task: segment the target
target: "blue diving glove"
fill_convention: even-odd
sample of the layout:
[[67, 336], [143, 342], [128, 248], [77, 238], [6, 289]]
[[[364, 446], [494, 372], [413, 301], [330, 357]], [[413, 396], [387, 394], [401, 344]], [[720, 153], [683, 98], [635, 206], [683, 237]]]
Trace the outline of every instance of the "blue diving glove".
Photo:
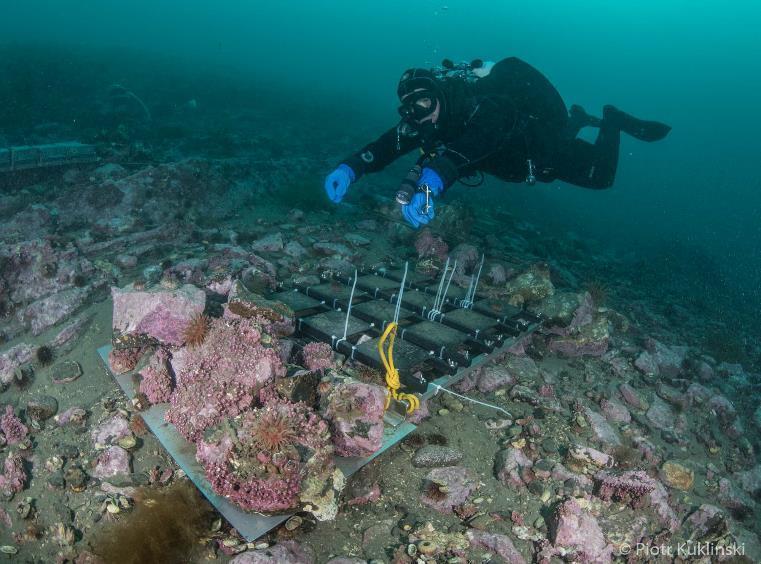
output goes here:
[[[402, 206], [402, 214], [407, 221], [416, 229], [423, 225], [425, 225], [435, 218], [434, 202], [433, 197], [437, 196], [443, 192], [443, 182], [437, 173], [429, 168], [424, 168], [418, 183], [418, 188], [423, 190], [415, 193], [410, 201], [410, 203]], [[425, 191], [425, 186], [427, 186], [429, 191], [427, 195]]]
[[345, 164], [340, 164], [337, 168], [326, 177], [324, 187], [327, 194], [331, 201], [338, 204], [342, 200], [346, 193], [351, 182], [355, 180], [356, 176], [352, 168]]

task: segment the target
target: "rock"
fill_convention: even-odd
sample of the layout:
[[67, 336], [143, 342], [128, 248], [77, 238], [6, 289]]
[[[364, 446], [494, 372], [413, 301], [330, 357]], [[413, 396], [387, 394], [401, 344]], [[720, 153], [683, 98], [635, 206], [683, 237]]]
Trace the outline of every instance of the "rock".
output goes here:
[[603, 316], [599, 316], [595, 320], [580, 327], [569, 336], [557, 337], [551, 339], [548, 344], [548, 348], [552, 351], [566, 356], [575, 357], [588, 355], [591, 356], [601, 356], [607, 351], [610, 337], [609, 330], [609, 323], [607, 317]]
[[614, 466], [614, 458], [593, 448], [580, 445], [574, 445], [568, 449], [567, 458], [568, 467], [575, 472], [585, 473], [598, 470], [601, 468], [608, 468]]
[[557, 547], [569, 548], [575, 551], [574, 561], [594, 563], [606, 563], [612, 561], [612, 547], [607, 544], [600, 526], [595, 517], [581, 508], [575, 499], [568, 499], [560, 504], [555, 511], [549, 523], [549, 537], [552, 543]]
[[346, 492], [351, 495], [345, 496], [346, 502], [348, 506], [361, 505], [365, 505], [369, 503], [373, 503], [379, 500], [381, 496], [381, 492], [379, 484], [377, 483], [370, 484], [363, 488], [359, 488], [354, 487], [351, 492]]
[[482, 548], [495, 553], [501, 557], [506, 563], [513, 564], [524, 564], [526, 561], [521, 554], [516, 548], [510, 538], [505, 535], [470, 529], [465, 533], [472, 546]]
[[533, 475], [530, 471], [533, 465], [532, 460], [528, 458], [521, 449], [510, 447], [510, 448], [499, 451], [495, 458], [494, 470], [496, 476], [503, 484], [518, 487], [526, 485], [533, 479]]
[[297, 241], [291, 241], [285, 246], [284, 250], [285, 254], [291, 257], [296, 258], [301, 258], [308, 254], [306, 248]]
[[131, 465], [129, 452], [121, 447], [113, 445], [109, 447], [100, 454], [95, 461], [95, 466], [92, 471], [92, 475], [97, 478], [104, 479], [122, 475], [127, 475], [131, 473]]
[[30, 345], [22, 343], [14, 346], [0, 354], [0, 382], [5, 385], [10, 384], [15, 378], [14, 374], [17, 369], [23, 365], [31, 361], [34, 355], [34, 348]]
[[120, 414], [116, 414], [105, 421], [91, 431], [91, 437], [94, 445], [98, 448], [102, 448], [115, 443], [120, 439], [130, 434], [129, 423], [126, 417]]
[[461, 451], [451, 447], [435, 445], [426, 445], [418, 450], [413, 457], [412, 462], [413, 466], [420, 468], [431, 468], [454, 465], [461, 461], [464, 455]]
[[366, 246], [370, 244], [371, 240], [359, 234], [355, 233], [347, 233], [344, 237], [351, 245], [356, 246]]
[[735, 408], [731, 401], [724, 396], [717, 393], [708, 400], [708, 407], [716, 413], [721, 425], [725, 427], [729, 426], [735, 420], [737, 413]]
[[58, 409], [58, 403], [55, 397], [46, 395], [42, 395], [29, 400], [26, 406], [26, 415], [35, 421], [43, 421], [48, 419], [56, 414]]
[[647, 401], [643, 400], [637, 391], [628, 384], [624, 383], [619, 386], [619, 390], [623, 398], [629, 405], [638, 410], [646, 410], [648, 407]]
[[754, 513], [754, 502], [743, 492], [738, 491], [734, 484], [728, 478], [721, 478], [719, 481], [719, 488], [718, 499], [721, 504], [732, 512], [736, 518], [741, 519], [748, 517]]
[[601, 410], [605, 417], [610, 421], [616, 423], [627, 423], [631, 422], [631, 415], [628, 409], [618, 401], [614, 400], [603, 399], [600, 403]]
[[80, 307], [91, 293], [91, 287], [71, 288], [52, 295], [34, 302], [19, 312], [18, 319], [29, 327], [33, 335], [37, 335], [68, 317]]
[[127, 175], [127, 171], [122, 166], [116, 163], [106, 163], [92, 171], [92, 177], [96, 180], [102, 182], [106, 180], [113, 180]]
[[656, 396], [653, 400], [652, 404], [646, 413], [647, 419], [657, 428], [661, 430], [672, 430], [674, 427], [674, 423], [676, 418], [676, 414], [669, 404], [668, 404], [660, 398]]
[[645, 347], [650, 354], [653, 362], [657, 368], [656, 373], [668, 377], [676, 377], [681, 373], [687, 351], [687, 347], [668, 346], [654, 339], [651, 338], [646, 340]]
[[658, 371], [658, 367], [653, 358], [647, 351], [642, 351], [635, 360], [634, 364], [637, 369], [642, 373], [647, 376], [652, 376], [657, 375]]
[[113, 330], [115, 335], [120, 336], [132, 335], [149, 337], [167, 345], [180, 346], [185, 343], [184, 332], [189, 323], [194, 317], [203, 313], [206, 301], [205, 292], [201, 289], [191, 285], [185, 285], [175, 290], [152, 289], [142, 290], [112, 288], [112, 297], [114, 305], [113, 316]]
[[384, 558], [389, 544], [392, 522], [387, 520], [375, 523], [364, 530], [362, 534], [362, 548], [365, 556], [369, 559], [385, 562]]
[[79, 337], [85, 327], [90, 320], [89, 316], [81, 316], [80, 318], [73, 321], [61, 329], [51, 342], [51, 345], [55, 347], [62, 347], [70, 343]]
[[314, 564], [315, 558], [312, 549], [307, 546], [303, 546], [292, 540], [284, 540], [273, 546], [260, 550], [250, 550], [237, 555], [229, 561], [232, 564]]
[[450, 466], [442, 468], [435, 468], [426, 476], [427, 484], [427, 489], [423, 494], [421, 498], [422, 503], [442, 513], [452, 513], [454, 508], [464, 503], [472, 492], [478, 487], [477, 479], [471, 470], [460, 466]]
[[618, 434], [602, 415], [585, 406], [584, 414], [592, 429], [596, 440], [605, 447], [611, 448], [622, 445]]
[[713, 533], [723, 530], [721, 525], [725, 525], [726, 519], [721, 509], [713, 505], [707, 504], [702, 504], [699, 508], [692, 513], [686, 518], [684, 526], [689, 538], [692, 538], [698, 541], [710, 539], [706, 538]]
[[136, 256], [127, 254], [120, 254], [116, 256], [115, 261], [116, 265], [121, 268], [128, 269], [136, 267], [138, 262], [138, 258]]
[[758, 499], [761, 494], [761, 464], [759, 464], [748, 470], [736, 473], [735, 476], [742, 489], [750, 495]]
[[382, 447], [384, 430], [383, 417], [387, 390], [379, 386], [357, 382], [346, 382], [334, 386], [327, 399], [324, 417], [331, 422], [331, 432], [336, 454], [340, 456], [368, 456], [378, 451]]
[[[494, 364], [491, 364], [480, 370], [477, 377], [477, 387], [480, 392], [485, 393], [490, 393], [500, 388], [512, 386], [516, 381], [516, 379], [506, 366]], [[532, 362], [531, 359], [527, 359]]]
[[318, 269], [325, 271], [329, 271], [346, 275], [353, 275], [356, 269], [355, 265], [351, 262], [342, 258], [335, 256], [330, 256], [319, 260], [317, 266]]
[[549, 326], [557, 325], [563, 327], [568, 326], [574, 318], [574, 315], [581, 303], [580, 295], [572, 292], [555, 292], [530, 309], [531, 312], [540, 315], [545, 319], [545, 323]]
[[252, 250], [255, 252], [264, 252], [275, 253], [283, 251], [284, 247], [284, 242], [281, 232], [270, 234], [256, 241], [252, 245]]
[[588, 477], [584, 475], [574, 473], [569, 470], [560, 463], [557, 463], [553, 465], [551, 477], [560, 482], [565, 482], [572, 481], [575, 486], [591, 492], [593, 485], [593, 481]]
[[485, 268], [485, 272], [486, 278], [491, 285], [498, 286], [506, 283], [508, 272], [503, 265], [498, 263], [492, 263]]
[[675, 461], [665, 461], [660, 471], [661, 478], [667, 486], [684, 491], [688, 491], [692, 488], [694, 481], [694, 471]]
[[550, 278], [549, 266], [543, 264], [538, 264], [532, 266], [529, 270], [519, 275], [506, 283], [506, 290], [510, 296], [509, 303], [512, 305], [520, 306], [526, 303], [537, 302], [549, 296], [553, 295], [555, 290]]
[[228, 296], [228, 302], [225, 309], [225, 315], [230, 314], [234, 317], [239, 317], [249, 319], [254, 319], [265, 324], [270, 332], [278, 336], [290, 336], [295, 330], [295, 316], [293, 310], [284, 303], [274, 300], [270, 300], [259, 294], [248, 290], [239, 280], [233, 284]]
[[345, 245], [339, 243], [321, 242], [313, 243], [313, 249], [317, 252], [326, 256], [339, 255], [343, 257], [347, 257], [352, 256], [352, 251]]
[[503, 364], [508, 371], [515, 377], [518, 382], [524, 383], [539, 378], [540, 372], [535, 362], [530, 357], [524, 356], [509, 355]]
[[450, 254], [450, 259], [457, 262], [456, 271], [462, 274], [468, 274], [472, 272], [478, 263], [481, 256], [477, 248], [470, 244], [462, 243], [453, 248]]
[[695, 406], [703, 405], [708, 402], [708, 401], [713, 394], [708, 388], [697, 383], [693, 383], [686, 389], [685, 395], [688, 405]]

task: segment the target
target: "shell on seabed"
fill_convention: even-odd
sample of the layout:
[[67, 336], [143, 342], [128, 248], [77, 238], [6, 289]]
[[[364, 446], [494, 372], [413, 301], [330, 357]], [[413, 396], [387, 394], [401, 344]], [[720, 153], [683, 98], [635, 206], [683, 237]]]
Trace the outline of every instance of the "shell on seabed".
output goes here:
[[137, 445], [137, 439], [132, 433], [121, 438], [117, 442], [118, 446], [126, 450], [129, 450], [133, 448]]

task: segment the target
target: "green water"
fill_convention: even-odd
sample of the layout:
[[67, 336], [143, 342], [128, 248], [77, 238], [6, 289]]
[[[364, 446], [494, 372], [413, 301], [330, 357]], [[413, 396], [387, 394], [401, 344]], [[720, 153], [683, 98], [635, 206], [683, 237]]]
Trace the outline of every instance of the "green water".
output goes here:
[[[0, 85], [0, 131], [14, 124], [65, 119], [87, 121], [86, 110], [62, 103], [55, 93], [78, 85], [83, 93], [102, 88], [98, 78], [136, 83], [149, 98], [196, 99], [204, 106], [245, 105], [270, 108], [272, 119], [297, 116], [306, 132], [318, 132], [325, 143], [314, 148], [326, 161], [337, 160], [395, 122], [395, 84], [402, 69], [452, 59], [519, 57], [538, 67], [555, 83], [567, 104], [580, 103], [593, 113], [609, 102], [630, 112], [669, 123], [674, 130], [666, 141], [650, 145], [624, 138], [616, 186], [605, 192], [591, 192], [557, 183], [530, 188], [490, 181], [479, 191], [463, 195], [477, 206], [500, 206], [562, 237], [568, 229], [583, 237], [598, 237], [618, 252], [673, 265], [681, 261], [698, 283], [721, 284], [711, 292], [728, 295], [745, 310], [759, 312], [761, 277], [761, 176], [758, 171], [760, 115], [757, 90], [761, 71], [761, 42], [757, 39], [761, 9], [754, 1], [582, 1], [488, 2], [484, 1], [284, 2], [114, 1], [3, 1], [0, 22], [0, 41], [7, 46], [0, 64], [9, 80]], [[314, 170], [314, 178], [299, 176], [299, 188], [315, 194], [297, 196], [302, 206], [320, 197], [323, 170]], [[48, 59], [31, 51], [52, 46]], [[159, 61], [175, 73], [155, 72]], [[259, 94], [250, 97], [242, 85], [253, 86]], [[281, 140], [280, 155], [293, 150]]]

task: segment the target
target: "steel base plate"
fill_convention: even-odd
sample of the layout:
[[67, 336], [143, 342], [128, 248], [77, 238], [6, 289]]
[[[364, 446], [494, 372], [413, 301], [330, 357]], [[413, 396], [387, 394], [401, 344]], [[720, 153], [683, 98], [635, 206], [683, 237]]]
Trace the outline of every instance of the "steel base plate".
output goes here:
[[[164, 415], [168, 408], [168, 404], [158, 404], [140, 413], [147, 426], [186, 474], [208, 500], [248, 542], [257, 539], [287, 519], [291, 514], [271, 516], [247, 512], [241, 509], [213, 491], [205, 476], [203, 468], [195, 459], [195, 446], [183, 438], [170, 423], [165, 422]], [[336, 466], [348, 477], [386, 450], [400, 441], [417, 427], [413, 424], [405, 422], [395, 427], [385, 425], [383, 445], [379, 451], [368, 457], [362, 458], [346, 458], [336, 457]], [[111, 349], [110, 344], [97, 349], [105, 369], [116, 381], [128, 398], [132, 399], [135, 394], [131, 373], [120, 375], [113, 374], [108, 367], [108, 356]]]

